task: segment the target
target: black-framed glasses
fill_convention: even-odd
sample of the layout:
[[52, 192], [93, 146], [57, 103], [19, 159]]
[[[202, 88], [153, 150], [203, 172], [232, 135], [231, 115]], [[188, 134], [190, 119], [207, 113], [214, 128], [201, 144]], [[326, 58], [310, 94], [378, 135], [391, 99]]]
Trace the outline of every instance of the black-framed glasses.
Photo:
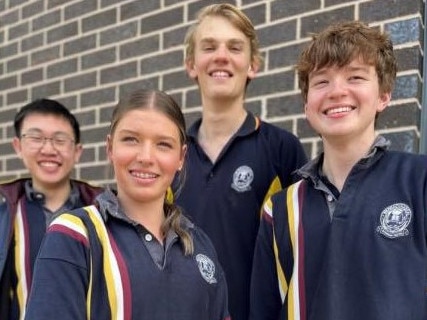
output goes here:
[[75, 140], [71, 138], [64, 135], [58, 135], [51, 137], [46, 137], [40, 134], [30, 133], [20, 135], [22, 140], [23, 139], [28, 147], [33, 150], [39, 150], [45, 145], [46, 141], [50, 141], [52, 145], [56, 150], [66, 152], [71, 150], [75, 143]]

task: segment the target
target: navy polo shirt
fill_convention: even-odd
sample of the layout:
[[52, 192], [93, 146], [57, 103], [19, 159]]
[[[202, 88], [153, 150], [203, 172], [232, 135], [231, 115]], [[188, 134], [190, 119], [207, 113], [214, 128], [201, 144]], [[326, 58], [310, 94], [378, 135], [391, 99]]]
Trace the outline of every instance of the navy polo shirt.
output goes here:
[[247, 320], [249, 307], [249, 286], [254, 246], [260, 219], [260, 209], [267, 195], [293, 183], [292, 173], [306, 162], [306, 156], [298, 139], [293, 134], [263, 121], [249, 113], [241, 127], [222, 150], [215, 163], [210, 160], [198, 143], [197, 136], [201, 123], [201, 118], [188, 130], [189, 139], [186, 163], [187, 169], [184, 186], [177, 196], [177, 203], [184, 209], [187, 216], [207, 233], [216, 248], [220, 262], [225, 271], [229, 290], [229, 303], [230, 313], [233, 320]]
[[[126, 218], [117, 200], [111, 191], [107, 190], [97, 198], [99, 210], [106, 227], [112, 251], [104, 250], [106, 244], [99, 242], [95, 227], [90, 223], [86, 211], [79, 209], [68, 213], [76, 219], [82, 219], [87, 227], [87, 238], [78, 232], [79, 228], [72, 225], [72, 220], [60, 215], [50, 226], [40, 251], [36, 264], [33, 283], [27, 310], [28, 319], [55, 319], [59, 317], [63, 320], [88, 319], [113, 319], [114, 299], [109, 298], [108, 285], [112, 286], [112, 278], [121, 280], [114, 282], [114, 293], [119, 297], [123, 294], [124, 305], [123, 309], [124, 319], [189, 320], [211, 319], [216, 320], [228, 320], [226, 283], [222, 269], [218, 262], [214, 248], [204, 232], [197, 228], [184, 217], [181, 221], [182, 227], [186, 229], [192, 237], [194, 248], [193, 254], [184, 255], [179, 237], [173, 231], [169, 233], [164, 246], [160, 243], [142, 226]], [[109, 265], [114, 265], [113, 261], [117, 261], [117, 267], [109, 279]], [[92, 287], [90, 305], [86, 303], [88, 287]]]

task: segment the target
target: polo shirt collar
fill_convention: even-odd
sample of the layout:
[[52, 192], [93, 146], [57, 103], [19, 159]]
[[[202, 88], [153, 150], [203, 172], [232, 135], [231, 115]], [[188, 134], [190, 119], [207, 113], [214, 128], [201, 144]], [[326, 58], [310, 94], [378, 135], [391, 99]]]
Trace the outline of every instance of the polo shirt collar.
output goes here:
[[[43, 206], [45, 203], [45, 195], [42, 193], [37, 191], [33, 188], [32, 181], [30, 180], [26, 180], [24, 184], [25, 192], [27, 199], [41, 203]], [[69, 196], [67, 200], [63, 206], [60, 208], [71, 209], [79, 206], [80, 200], [80, 194], [78, 189], [76, 185], [72, 182], [70, 182], [71, 184], [71, 191]]]
[[[304, 178], [309, 178], [315, 183], [319, 181], [320, 175], [319, 171], [321, 168], [323, 161], [324, 153], [323, 155], [323, 151], [319, 156], [309, 162], [299, 169], [297, 170], [297, 174]], [[367, 155], [360, 160], [359, 163], [363, 163], [364, 165], [368, 165], [376, 159], [376, 155], [381, 154], [390, 147], [390, 141], [383, 137], [384, 136], [378, 135], [374, 141]]]
[[[130, 219], [123, 211], [117, 197], [117, 192], [110, 188], [106, 188], [103, 192], [96, 197], [96, 202], [100, 213], [103, 220], [106, 222], [110, 216], [125, 221], [130, 224], [135, 226], [139, 224], [138, 223]], [[193, 223], [182, 214], [181, 221], [184, 228], [188, 229], [193, 227]]]

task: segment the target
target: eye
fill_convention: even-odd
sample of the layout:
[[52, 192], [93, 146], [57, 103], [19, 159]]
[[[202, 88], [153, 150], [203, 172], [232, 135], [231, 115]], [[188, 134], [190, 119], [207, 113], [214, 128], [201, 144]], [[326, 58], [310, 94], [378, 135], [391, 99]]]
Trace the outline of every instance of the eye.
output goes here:
[[174, 146], [170, 143], [165, 141], [160, 141], [158, 144], [159, 147], [163, 149], [172, 149], [173, 147]]
[[352, 81], [356, 81], [363, 80], [365, 79], [363, 76], [359, 75], [352, 75], [348, 78]]
[[328, 84], [328, 80], [326, 79], [320, 78], [316, 78], [311, 80], [313, 88], [314, 87], [322, 87]]
[[229, 49], [233, 52], [241, 52], [242, 50], [242, 46], [238, 45], [239, 46], [233, 46]]
[[202, 47], [202, 51], [209, 52], [209, 51], [213, 51], [215, 48], [213, 46], [209, 45], [210, 46], [204, 46]]
[[44, 138], [43, 136], [33, 135], [27, 135], [26, 137], [32, 142], [36, 143], [40, 143], [43, 142]]
[[69, 140], [67, 138], [59, 137], [55, 137], [57, 138], [53, 138], [54, 144], [59, 145], [65, 145]]
[[138, 143], [138, 139], [136, 137], [132, 136], [124, 136], [119, 140], [127, 144], [136, 144]]

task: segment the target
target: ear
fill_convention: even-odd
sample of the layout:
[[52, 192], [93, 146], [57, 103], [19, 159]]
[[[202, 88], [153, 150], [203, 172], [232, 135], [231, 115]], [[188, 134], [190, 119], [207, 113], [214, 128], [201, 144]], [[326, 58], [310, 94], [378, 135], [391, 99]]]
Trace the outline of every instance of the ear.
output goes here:
[[178, 170], [179, 171], [183, 168], [185, 160], [185, 158], [187, 150], [187, 146], [185, 143], [182, 147], [180, 159], [179, 163]]
[[112, 157], [113, 159], [112, 152], [112, 138], [110, 134], [108, 134], [106, 140], [106, 149], [107, 157], [110, 162], [112, 162]]
[[22, 148], [21, 144], [21, 140], [17, 137], [15, 136], [12, 140], [12, 145], [15, 151], [19, 158], [20, 157], [21, 159]]
[[77, 164], [78, 163], [83, 151], [83, 147], [81, 143], [77, 143], [79, 144], [76, 144], [75, 149], [74, 160]]
[[194, 64], [194, 61], [192, 60], [186, 60], [185, 65], [187, 73], [189, 76], [191, 78], [195, 80], [197, 79], [197, 70]]
[[382, 112], [389, 104], [391, 100], [391, 93], [389, 92], [387, 93], [380, 94], [379, 101], [378, 100], [377, 112]]
[[248, 70], [248, 78], [252, 80], [256, 75], [258, 71], [260, 66], [258, 62], [254, 61], [253, 61], [249, 67]]

